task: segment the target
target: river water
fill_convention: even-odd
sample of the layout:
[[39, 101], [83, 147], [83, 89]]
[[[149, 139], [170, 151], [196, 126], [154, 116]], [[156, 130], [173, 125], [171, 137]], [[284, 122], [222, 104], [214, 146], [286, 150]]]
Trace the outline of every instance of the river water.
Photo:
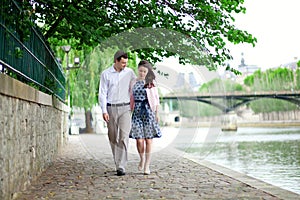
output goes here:
[[[259, 179], [271, 184], [300, 194], [300, 127], [290, 128], [240, 128], [235, 132], [221, 132], [215, 133], [209, 129], [196, 129], [182, 128], [164, 131], [170, 134], [179, 131], [174, 138], [173, 143], [177, 149], [184, 151], [195, 159], [205, 159], [214, 163]], [[208, 135], [213, 135], [209, 139]]]

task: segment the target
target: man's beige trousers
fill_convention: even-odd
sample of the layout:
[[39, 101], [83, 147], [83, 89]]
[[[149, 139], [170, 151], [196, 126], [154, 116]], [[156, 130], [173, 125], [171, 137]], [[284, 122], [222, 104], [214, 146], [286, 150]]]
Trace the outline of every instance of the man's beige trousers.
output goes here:
[[109, 116], [108, 131], [108, 135], [111, 147], [114, 160], [116, 166], [116, 170], [120, 168], [122, 168], [125, 173], [125, 168], [127, 164], [128, 158], [128, 149], [129, 135], [131, 127], [131, 114], [130, 107], [131, 106], [128, 105], [124, 106], [108, 106], [107, 108]]

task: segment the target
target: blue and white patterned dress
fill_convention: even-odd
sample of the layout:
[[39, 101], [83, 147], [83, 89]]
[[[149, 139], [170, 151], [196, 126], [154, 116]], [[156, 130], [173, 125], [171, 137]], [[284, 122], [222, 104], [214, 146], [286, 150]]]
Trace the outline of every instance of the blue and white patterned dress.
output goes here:
[[147, 99], [147, 95], [146, 90], [144, 87], [144, 81], [137, 81], [133, 87], [132, 92], [133, 90], [134, 104], [134, 110], [132, 116], [132, 126], [131, 131], [129, 135], [130, 138], [137, 139], [147, 139], [158, 138], [162, 136], [159, 126], [159, 125], [155, 118], [155, 114], [151, 109]]

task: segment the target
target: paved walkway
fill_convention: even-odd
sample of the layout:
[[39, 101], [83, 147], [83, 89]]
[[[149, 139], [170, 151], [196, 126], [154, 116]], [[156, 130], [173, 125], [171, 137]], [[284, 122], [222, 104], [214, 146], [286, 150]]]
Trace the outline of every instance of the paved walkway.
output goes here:
[[130, 147], [129, 162], [127, 168], [126, 176], [117, 176], [114, 168], [111, 151], [108, 143], [106, 135], [88, 134], [82, 134], [69, 136], [69, 141], [67, 146], [55, 161], [28, 190], [19, 195], [19, 199], [31, 199], [84, 200], [115, 199], [189, 199], [228, 199], [232, 200], [241, 199], [265, 199], [269, 200], [286, 199], [300, 199], [300, 195], [278, 188], [222, 167], [213, 164], [206, 161], [199, 163], [183, 157], [182, 153], [176, 153], [167, 148], [158, 152], [155, 152], [153, 156], [150, 175], [144, 175], [137, 170], [138, 162], [138, 156], [135, 149], [134, 141], [131, 140]]

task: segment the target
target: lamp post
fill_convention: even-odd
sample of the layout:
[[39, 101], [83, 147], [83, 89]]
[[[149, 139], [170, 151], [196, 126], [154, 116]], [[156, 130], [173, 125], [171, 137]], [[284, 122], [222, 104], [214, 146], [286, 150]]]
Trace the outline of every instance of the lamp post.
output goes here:
[[[68, 106], [71, 107], [70, 100], [70, 83], [69, 74], [69, 70], [79, 68], [80, 66], [80, 61], [79, 57], [75, 57], [74, 59], [74, 63], [75, 67], [73, 66], [69, 66], [72, 64], [69, 64], [69, 53], [71, 49], [71, 47], [70, 45], [66, 45], [61, 47], [62, 49], [66, 54], [66, 63], [67, 79], [67, 85], [68, 89], [67, 96], [68, 94], [67, 99], [68, 97], [67, 102]], [[69, 134], [71, 134], [71, 116], [70, 112], [68, 116], [69, 120]]]
[[68, 71], [72, 69], [80, 68], [79, 67], [80, 61], [79, 57], [75, 57], [74, 59], [74, 63], [75, 67], [70, 65], [69, 62], [69, 53], [71, 49], [71, 46], [70, 45], [66, 45], [61, 47], [62, 49], [66, 54], [66, 66], [68, 81], [67, 79], [68, 85], [68, 104], [70, 107], [70, 88], [69, 73]]
[[[66, 70], [68, 71], [69, 69], [69, 56], [68, 56], [71, 49], [71, 46], [70, 45], [66, 45], [61, 47], [62, 49], [66, 54]], [[69, 75], [67, 72], [67, 76], [68, 80], [67, 79], [68, 85], [68, 92], [67, 96], [68, 94], [67, 98], [68, 98], [67, 102], [70, 107], [70, 100], [69, 102], [70, 98], [70, 86], [68, 74]]]

